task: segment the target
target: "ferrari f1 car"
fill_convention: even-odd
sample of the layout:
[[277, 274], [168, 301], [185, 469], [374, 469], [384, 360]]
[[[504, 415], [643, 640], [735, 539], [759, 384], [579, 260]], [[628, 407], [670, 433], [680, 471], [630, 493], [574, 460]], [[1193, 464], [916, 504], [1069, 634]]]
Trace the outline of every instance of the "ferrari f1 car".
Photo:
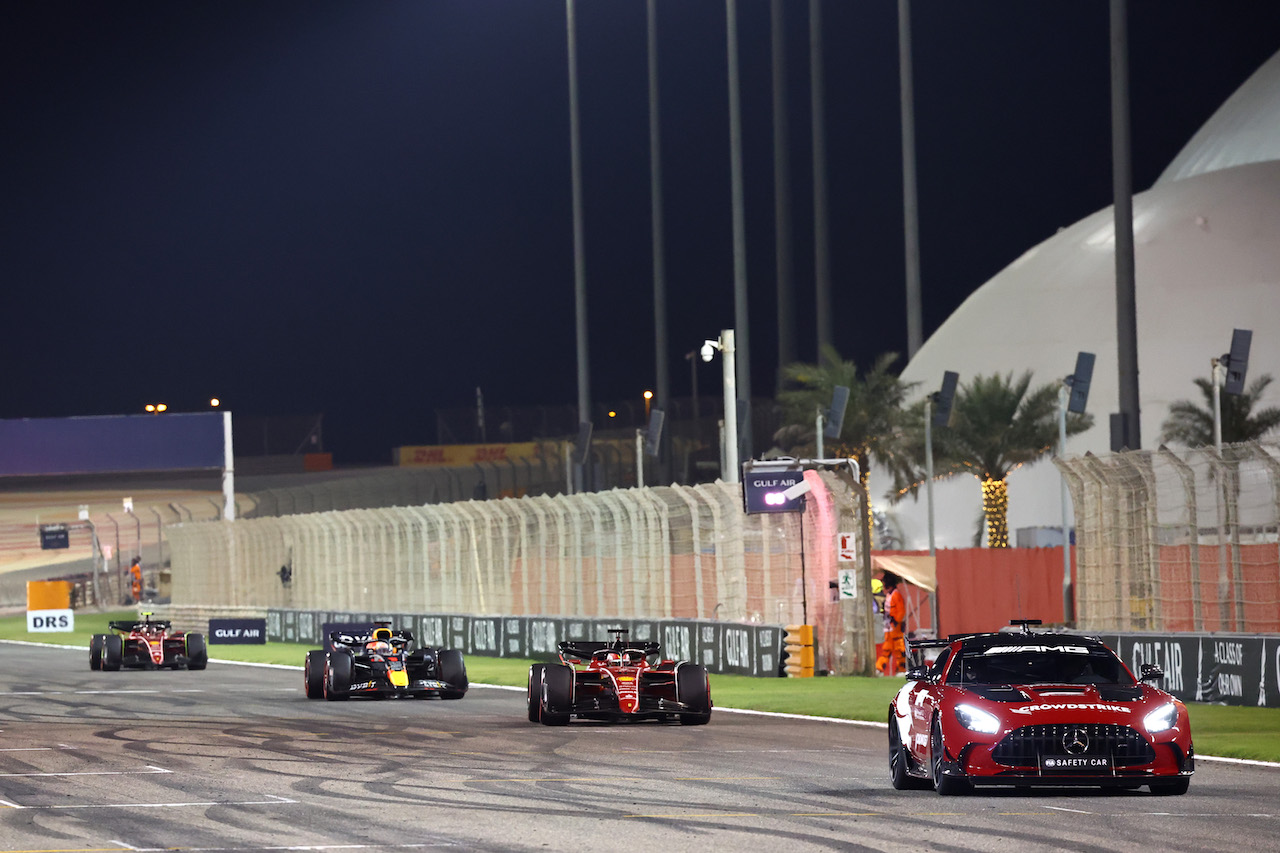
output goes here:
[[392, 698], [427, 698], [460, 699], [466, 694], [469, 684], [462, 653], [458, 651], [416, 647], [413, 634], [406, 630], [393, 631], [388, 625], [375, 625], [368, 633], [353, 634], [342, 632], [331, 633], [329, 639], [330, 650], [308, 651], [304, 665], [304, 691], [309, 699], [345, 700], [351, 697]]
[[109, 627], [114, 633], [93, 635], [90, 645], [90, 670], [117, 671], [123, 668], [150, 669], [177, 669], [202, 670], [206, 668], [208, 657], [204, 635], [197, 633], [173, 630], [169, 620], [153, 620], [150, 613], [143, 613], [143, 620], [121, 620], [109, 622]]
[[953, 635], [945, 641], [911, 642], [913, 653], [930, 647], [941, 649], [932, 667], [914, 666], [888, 709], [889, 769], [893, 788], [933, 787], [941, 796], [965, 793], [975, 785], [1149, 787], [1153, 794], [1184, 794], [1194, 770], [1194, 752], [1187, 710], [1182, 702], [1147, 682], [1163, 679], [1161, 668], [1144, 663], [1139, 679], [1096, 637], [1030, 630], [1039, 620], [1014, 620], [1022, 631]]
[[709, 722], [712, 706], [707, 669], [696, 664], [659, 659], [660, 645], [655, 642], [629, 643], [626, 629], [609, 629], [613, 639], [607, 642], [559, 642], [560, 662], [530, 666], [527, 703], [529, 721], [552, 725], [564, 725], [573, 717], [595, 720], [624, 721], [651, 719], [679, 722], [686, 725], [700, 725]]

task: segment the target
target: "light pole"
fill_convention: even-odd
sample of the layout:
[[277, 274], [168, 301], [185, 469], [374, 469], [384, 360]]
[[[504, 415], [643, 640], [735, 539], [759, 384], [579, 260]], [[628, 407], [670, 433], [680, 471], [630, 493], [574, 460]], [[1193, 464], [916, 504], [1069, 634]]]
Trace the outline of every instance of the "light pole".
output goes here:
[[735, 358], [734, 329], [723, 329], [718, 339], [705, 341], [701, 349], [701, 356], [704, 362], [710, 362], [714, 357], [715, 351], [720, 350], [723, 362], [724, 406], [724, 424], [722, 480], [728, 483], [738, 483], [738, 453]]
[[[934, 502], [933, 483], [933, 454], [932, 425], [936, 422], [940, 426], [945, 426], [949, 421], [956, 388], [958, 381], [958, 373], [951, 371], [945, 371], [940, 390], [926, 396], [924, 412], [927, 515], [927, 526], [929, 553], [932, 558], [936, 556]], [[937, 590], [930, 598], [931, 627], [937, 637], [939, 629], [938, 622]], [[932, 413], [932, 407], [937, 403], [937, 413]]]
[[[1095, 360], [1095, 354], [1081, 351], [1078, 355], [1074, 373], [1063, 380], [1058, 393], [1059, 459], [1065, 458], [1067, 433], [1066, 418], [1068, 412], [1084, 414]], [[1075, 620], [1073, 586], [1071, 581], [1070, 530], [1068, 513], [1070, 504], [1066, 477], [1063, 473], [1060, 484], [1063, 545], [1063, 618], [1065, 624], [1072, 624]]]

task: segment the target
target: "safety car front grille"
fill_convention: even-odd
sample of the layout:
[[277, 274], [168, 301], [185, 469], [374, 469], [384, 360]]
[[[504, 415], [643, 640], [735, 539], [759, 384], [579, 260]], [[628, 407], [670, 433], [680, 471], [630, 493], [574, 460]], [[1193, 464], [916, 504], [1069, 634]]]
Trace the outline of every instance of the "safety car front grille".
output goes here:
[[1114, 724], [1056, 724], [1025, 726], [1014, 731], [1001, 740], [993, 750], [992, 757], [995, 762], [1008, 766], [1036, 766], [1040, 757], [1110, 756], [1115, 767], [1135, 766], [1151, 763], [1156, 757], [1150, 742], [1131, 727]]

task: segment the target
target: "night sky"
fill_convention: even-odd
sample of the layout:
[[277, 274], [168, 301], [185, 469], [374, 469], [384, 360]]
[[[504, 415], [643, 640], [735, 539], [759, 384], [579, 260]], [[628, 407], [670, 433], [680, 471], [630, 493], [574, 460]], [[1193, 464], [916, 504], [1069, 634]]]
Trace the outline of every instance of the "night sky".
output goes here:
[[[473, 405], [477, 385], [490, 406], [576, 403], [566, 12], [563, 0], [419, 0], [415, 2], [67, 2], [27, 0], [0, 9], [0, 188], [2, 418], [134, 413], [160, 398], [178, 410], [199, 410], [215, 395], [241, 414], [325, 413], [326, 443], [339, 462], [387, 461], [392, 446], [435, 442], [435, 409]], [[1111, 201], [1107, 0], [916, 0], [913, 10], [922, 279], [926, 338], [975, 289], [1033, 245]], [[592, 401], [634, 399], [655, 385], [644, 1], [578, 0]], [[906, 348], [896, 3], [829, 0], [823, 4], [832, 280], [837, 349], [860, 364]], [[658, 0], [671, 380], [673, 395], [690, 393], [686, 353], [734, 322], [725, 15], [724, 0]], [[1222, 101], [1280, 46], [1280, 4], [1270, 0], [1130, 0], [1134, 191], [1144, 191]], [[739, 0], [753, 389], [770, 394], [777, 360], [769, 0]], [[786, 0], [796, 300], [801, 359], [815, 360], [807, 1]], [[719, 393], [719, 364], [700, 366], [703, 394]], [[1017, 318], [992, 317], [991, 333]]]

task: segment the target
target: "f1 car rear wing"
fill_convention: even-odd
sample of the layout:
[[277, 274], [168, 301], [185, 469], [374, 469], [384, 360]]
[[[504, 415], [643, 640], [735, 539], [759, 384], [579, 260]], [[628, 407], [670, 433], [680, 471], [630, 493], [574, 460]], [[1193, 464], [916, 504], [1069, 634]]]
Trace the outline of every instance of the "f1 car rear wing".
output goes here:
[[568, 660], [584, 661], [591, 660], [595, 653], [602, 651], [639, 651], [646, 657], [660, 653], [661, 645], [656, 642], [629, 643], [588, 641], [563, 641], [558, 644], [558, 649], [562, 657]]
[[108, 623], [109, 630], [129, 633], [140, 632], [169, 631], [172, 626], [170, 620], [152, 620], [148, 618], [143, 620], [113, 620]]
[[[348, 648], [362, 647], [374, 639], [372, 630], [357, 634], [339, 631], [331, 632], [329, 636], [330, 645]], [[389, 641], [393, 647], [403, 649], [411, 646], [414, 642], [414, 637], [411, 631], [403, 629], [396, 631], [392, 631]]]

